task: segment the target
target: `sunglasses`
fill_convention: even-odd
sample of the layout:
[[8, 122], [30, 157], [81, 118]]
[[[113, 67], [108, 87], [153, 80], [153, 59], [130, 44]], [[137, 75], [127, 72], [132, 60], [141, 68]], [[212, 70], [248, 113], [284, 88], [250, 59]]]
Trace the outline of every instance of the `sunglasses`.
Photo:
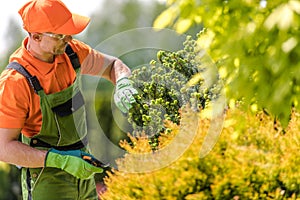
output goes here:
[[48, 36], [55, 39], [62, 40], [66, 39], [67, 37], [71, 37], [71, 35], [56, 34], [52, 33], [40, 33], [43, 35]]

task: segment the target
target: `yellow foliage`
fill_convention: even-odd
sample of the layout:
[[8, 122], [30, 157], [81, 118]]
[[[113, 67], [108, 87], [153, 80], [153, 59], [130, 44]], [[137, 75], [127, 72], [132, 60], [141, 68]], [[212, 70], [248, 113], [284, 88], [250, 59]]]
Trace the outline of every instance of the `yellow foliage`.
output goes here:
[[1, 162], [0, 160], [0, 171], [3, 171], [7, 173], [10, 171], [10, 167], [9, 164], [8, 164], [4, 162]]
[[172, 24], [178, 11], [176, 7], [171, 6], [166, 10], [161, 13], [155, 20], [153, 24], [153, 27], [157, 29], [160, 29], [165, 28]]
[[191, 26], [193, 23], [192, 19], [186, 18], [181, 18], [179, 19], [178, 19], [174, 25], [175, 30], [179, 33], [182, 34], [186, 32]]
[[128, 135], [128, 136], [133, 144], [134, 145], [130, 145], [126, 140], [120, 142], [120, 146], [128, 152], [128, 153], [133, 154], [145, 153], [152, 152], [151, 148], [149, 144], [149, 141], [147, 137], [137, 137], [139, 138], [134, 137], [129, 134]]
[[300, 4], [299, 2], [291, 0], [291, 1], [285, 4], [282, 4], [275, 9], [268, 17], [265, 22], [265, 27], [269, 30], [273, 28], [273, 27], [277, 25], [278, 28], [283, 30], [287, 30], [288, 28], [292, 27], [294, 18], [294, 12], [299, 12]]
[[212, 43], [215, 37], [215, 33], [213, 31], [206, 29], [205, 30], [200, 32], [200, 36], [197, 41], [197, 47], [207, 50], [208, 50]]
[[[166, 149], [181, 134], [182, 126], [187, 134], [186, 139], [180, 138], [184, 144], [188, 139], [192, 142], [187, 149], [180, 149], [182, 152], [179, 157], [167, 166], [160, 168], [137, 173], [132, 173], [128, 171], [114, 170], [104, 179], [109, 190], [100, 197], [104, 200], [111, 200], [118, 199], [133, 200], [140, 199], [144, 200], [167, 199], [223, 199], [299, 199], [300, 183], [300, 171], [299, 167], [300, 161], [299, 153], [300, 147], [300, 113], [293, 112], [289, 126], [284, 130], [279, 123], [263, 112], [244, 112], [236, 108], [227, 110], [222, 132], [218, 141], [210, 153], [202, 158], [198, 157], [205, 136], [211, 127], [213, 120], [208, 118], [192, 114], [186, 110], [182, 114], [181, 126], [166, 122], [166, 126], [175, 132], [161, 138], [162, 149]], [[152, 162], [162, 163], [165, 157], [154, 157], [151, 162], [139, 163], [133, 161], [131, 157], [126, 155], [121, 161], [121, 166], [132, 167], [136, 165], [143, 167], [143, 164], [152, 165]], [[133, 139], [143, 151], [134, 150], [133, 156], [140, 152], [147, 152], [143, 139]], [[194, 137], [190, 137], [189, 133], [194, 131], [198, 134]], [[169, 153], [178, 154], [177, 150]], [[168, 155], [164, 155], [167, 160]]]
[[[194, 137], [197, 133], [198, 123], [197, 124], [198, 113], [192, 112], [190, 108], [186, 106], [186, 110], [182, 110], [180, 114], [182, 115], [180, 129], [174, 124], [170, 122], [166, 122], [167, 128], [168, 129], [174, 128], [169, 137], [168, 136], [160, 137], [159, 141], [163, 142], [159, 145], [160, 149], [156, 151], [151, 151], [151, 147], [146, 138], [132, 138], [132, 143], [136, 146], [132, 148], [128, 143], [123, 141], [121, 144], [123, 148], [127, 149], [130, 153], [126, 154], [123, 159], [117, 160], [118, 168], [120, 171], [130, 173], [139, 173], [155, 171], [168, 166], [179, 158], [181, 157], [182, 153], [186, 151], [193, 142]], [[168, 139], [170, 141], [165, 141]]]
[[163, 149], [164, 148], [169, 144], [170, 144], [173, 138], [178, 134], [180, 130], [180, 126], [178, 124], [171, 122], [173, 121], [166, 120], [164, 126], [165, 126], [167, 130], [171, 130], [171, 132], [166, 134], [162, 134], [159, 138], [159, 149]]

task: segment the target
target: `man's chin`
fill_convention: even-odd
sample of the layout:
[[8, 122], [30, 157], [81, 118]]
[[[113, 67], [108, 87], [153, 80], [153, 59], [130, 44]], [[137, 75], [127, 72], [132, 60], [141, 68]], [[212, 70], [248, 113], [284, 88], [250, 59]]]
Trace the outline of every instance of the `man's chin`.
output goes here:
[[55, 50], [55, 55], [60, 55], [65, 53], [65, 51], [63, 50], [57, 50], [56, 52]]
[[65, 53], [66, 45], [64, 46], [60, 47], [62, 48], [57, 48], [55, 51], [55, 55], [60, 55]]

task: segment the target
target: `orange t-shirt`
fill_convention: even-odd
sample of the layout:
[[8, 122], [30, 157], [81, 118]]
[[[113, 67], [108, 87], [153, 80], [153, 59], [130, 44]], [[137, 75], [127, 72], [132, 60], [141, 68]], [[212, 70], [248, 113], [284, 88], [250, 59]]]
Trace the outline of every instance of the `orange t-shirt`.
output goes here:
[[[10, 69], [5, 69], [0, 76], [0, 128], [22, 128], [22, 133], [27, 136], [30, 137], [39, 133], [42, 122], [39, 97], [29, 85], [25, 77], [14, 70]], [[9, 61], [16, 61], [28, 70], [30, 74], [37, 77], [46, 94], [54, 93], [63, 90], [72, 84], [75, 79], [76, 74], [66, 53], [55, 57], [54, 63], [47, 63], [34, 58], [25, 48], [28, 41], [26, 37], [21, 47], [12, 54]], [[77, 40], [73, 39], [69, 44], [70, 44], [74, 52], [76, 52], [79, 58], [81, 65], [81, 74], [100, 75], [104, 72], [106, 68], [103, 54], [96, 51], [87, 45]]]

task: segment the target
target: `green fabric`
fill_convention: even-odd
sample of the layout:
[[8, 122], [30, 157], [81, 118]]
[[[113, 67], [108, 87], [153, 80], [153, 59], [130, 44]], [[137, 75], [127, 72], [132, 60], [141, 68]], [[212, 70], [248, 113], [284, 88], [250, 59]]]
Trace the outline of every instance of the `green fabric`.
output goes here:
[[[55, 168], [32, 168], [28, 170], [30, 170], [31, 178], [30, 183], [31, 187], [31, 196], [32, 200], [98, 200], [98, 197], [94, 178], [83, 180], [77, 178], [62, 170]], [[23, 199], [28, 200], [28, 192], [26, 182], [22, 182], [23, 194]], [[27, 169], [23, 167], [21, 175], [23, 180], [26, 180]]]
[[23, 142], [29, 144], [31, 139], [37, 138], [50, 144], [54, 146], [62, 146], [69, 145], [75, 143], [84, 138], [87, 134], [86, 115], [84, 106], [82, 106], [71, 115], [67, 116], [60, 116], [53, 112], [52, 108], [61, 104], [67, 101], [80, 92], [80, 79], [78, 78], [73, 84], [64, 90], [60, 92], [46, 95], [43, 90], [39, 91], [40, 100], [40, 104], [42, 115], [43, 123], [39, 134], [35, 136], [30, 139], [23, 137]]
[[132, 102], [133, 104], [135, 101], [134, 95], [139, 93], [137, 91], [134, 87], [133, 89], [132, 83], [127, 77], [123, 77], [117, 81], [115, 90], [114, 99], [116, 105], [123, 113], [127, 113], [132, 106]]
[[61, 169], [67, 172], [80, 179], [89, 179], [93, 177], [95, 173], [102, 173], [103, 169], [99, 167], [96, 167], [90, 164], [86, 161], [82, 159], [82, 156], [86, 155], [87, 156], [93, 156], [89, 154], [78, 150], [64, 151], [60, 151], [53, 149], [52, 149], [48, 151], [48, 152], [45, 164], [46, 167], [53, 167]]
[[[97, 195], [93, 176], [95, 172], [100, 173], [104, 170], [103, 169], [95, 167], [85, 161], [77, 156], [59, 154], [58, 152], [51, 152], [48, 148], [42, 147], [35, 147], [39, 149], [48, 150], [49, 152], [45, 161], [45, 167], [37, 169], [28, 169], [31, 172], [27, 178], [25, 171], [27, 168], [22, 168], [22, 184], [23, 200], [28, 199], [28, 195], [32, 195], [32, 200], [65, 199], [71, 200], [78, 199], [97, 199]], [[39, 90], [38, 94], [40, 98], [40, 104], [42, 116], [42, 126], [39, 133], [31, 138], [22, 137], [22, 142], [29, 145], [32, 140], [37, 138], [53, 146], [67, 146], [78, 142], [87, 136], [86, 114], [84, 105], [75, 110], [71, 115], [61, 116], [51, 110], [52, 108], [60, 105], [68, 101], [80, 92], [81, 85], [79, 69], [76, 71], [77, 75], [75, 82], [67, 88], [59, 92], [50, 94], [45, 94], [43, 90]], [[39, 170], [43, 172], [37, 181], [35, 170]], [[88, 146], [81, 149], [79, 151], [88, 153], [90, 152]]]

